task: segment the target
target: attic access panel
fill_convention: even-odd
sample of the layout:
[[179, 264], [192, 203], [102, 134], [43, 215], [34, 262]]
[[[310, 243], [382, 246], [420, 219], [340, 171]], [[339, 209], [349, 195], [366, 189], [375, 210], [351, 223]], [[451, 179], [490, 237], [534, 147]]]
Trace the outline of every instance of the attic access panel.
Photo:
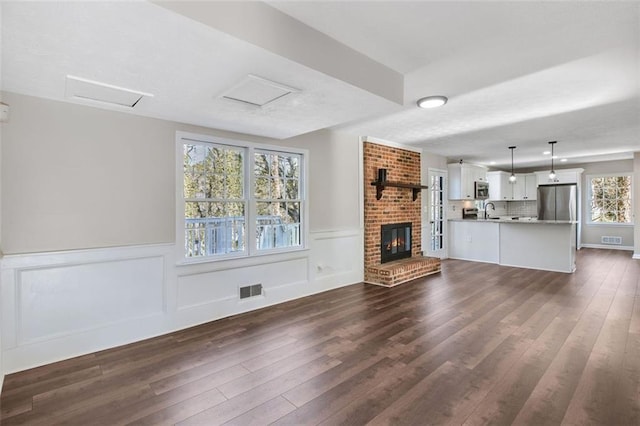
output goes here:
[[69, 75], [67, 75], [66, 82], [65, 97], [72, 99], [87, 100], [127, 107], [132, 108], [144, 97], [153, 97], [153, 95], [146, 93], [120, 87]]
[[222, 94], [221, 97], [226, 99], [245, 103], [261, 107], [285, 96], [291, 93], [296, 93], [301, 91], [295, 88], [278, 83], [255, 75], [250, 74], [239, 83]]

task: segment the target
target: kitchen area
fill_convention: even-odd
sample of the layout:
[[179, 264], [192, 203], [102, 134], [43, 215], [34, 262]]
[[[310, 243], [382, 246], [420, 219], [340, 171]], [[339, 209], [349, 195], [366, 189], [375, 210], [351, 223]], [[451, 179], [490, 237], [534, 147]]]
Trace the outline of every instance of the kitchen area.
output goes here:
[[502, 265], [571, 273], [575, 271], [575, 260], [581, 228], [580, 208], [581, 200], [580, 184], [583, 168], [558, 170], [554, 177], [549, 177], [549, 170], [513, 174], [502, 171], [488, 171], [485, 167], [462, 162], [448, 165], [449, 185], [449, 214], [448, 227], [449, 243], [448, 252], [449, 258], [498, 264]]

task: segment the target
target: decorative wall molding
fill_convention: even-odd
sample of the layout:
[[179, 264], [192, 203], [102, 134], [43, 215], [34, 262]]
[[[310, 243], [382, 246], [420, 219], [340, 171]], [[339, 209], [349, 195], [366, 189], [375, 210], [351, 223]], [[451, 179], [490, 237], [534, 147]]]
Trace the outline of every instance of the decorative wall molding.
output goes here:
[[[310, 232], [309, 250], [253, 258], [238, 262], [213, 262], [187, 265], [175, 263], [175, 246], [171, 244], [133, 246], [5, 256], [0, 263], [2, 369], [0, 373], [10, 373], [168, 333], [180, 329], [363, 281], [362, 229], [339, 229]], [[239, 300], [239, 286], [263, 283], [264, 295]]]

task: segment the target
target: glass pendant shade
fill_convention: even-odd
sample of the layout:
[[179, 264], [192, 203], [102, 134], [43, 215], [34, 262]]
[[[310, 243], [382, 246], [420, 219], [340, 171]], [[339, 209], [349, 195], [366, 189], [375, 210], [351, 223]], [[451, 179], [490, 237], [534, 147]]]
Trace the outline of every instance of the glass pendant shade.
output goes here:
[[551, 179], [555, 179], [556, 175], [554, 168], [554, 145], [558, 142], [556, 141], [549, 141], [551, 142], [547, 142], [551, 145], [551, 170], [549, 174], [549, 178]]
[[517, 179], [514, 173], [514, 159], [513, 154], [514, 156], [514, 148], [515, 150], [516, 146], [510, 146], [509, 148], [511, 152], [511, 174], [509, 178], [509, 182], [511, 183], [515, 183]]

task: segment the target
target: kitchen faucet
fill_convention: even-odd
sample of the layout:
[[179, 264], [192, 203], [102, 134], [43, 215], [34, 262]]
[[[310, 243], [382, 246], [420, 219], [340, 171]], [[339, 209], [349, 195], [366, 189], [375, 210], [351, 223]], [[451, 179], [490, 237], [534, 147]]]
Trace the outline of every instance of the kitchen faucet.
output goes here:
[[487, 208], [490, 204], [492, 206], [494, 211], [495, 211], [495, 206], [493, 202], [487, 202], [489, 203], [485, 203], [484, 210], [484, 218], [486, 221], [487, 217]]

